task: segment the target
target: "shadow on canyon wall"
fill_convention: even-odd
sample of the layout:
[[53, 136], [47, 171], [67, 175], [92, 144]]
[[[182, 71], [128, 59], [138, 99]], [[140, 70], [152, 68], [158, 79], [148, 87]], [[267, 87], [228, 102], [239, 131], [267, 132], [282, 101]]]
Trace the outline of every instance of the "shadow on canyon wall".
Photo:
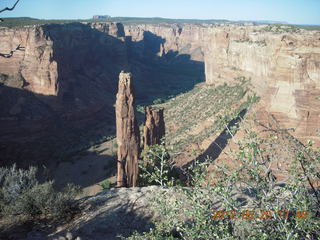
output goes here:
[[191, 89], [195, 84], [204, 80], [204, 63], [191, 60], [189, 55], [171, 51], [159, 57], [160, 45], [166, 40], [149, 32], [144, 32], [144, 40], [137, 42], [132, 41], [130, 37], [124, 36], [123, 26], [119, 24], [117, 38], [89, 26], [78, 23], [60, 25], [56, 24], [43, 26], [45, 36], [53, 41], [53, 53], [52, 60], [56, 61], [58, 65], [57, 96], [49, 96], [33, 93], [22, 89], [10, 87], [0, 84], [1, 109], [0, 114], [0, 165], [3, 166], [15, 163], [20, 167], [27, 167], [31, 165], [48, 165], [52, 166], [89, 147], [111, 135], [115, 135], [115, 119], [114, 106], [119, 74], [121, 70], [129, 71], [133, 73], [137, 104], [150, 104], [156, 99], [166, 99]]
[[179, 54], [179, 52], [170, 50], [169, 52], [159, 54], [161, 50], [160, 46], [165, 44], [166, 40], [148, 31], [145, 31], [143, 40], [138, 42], [133, 42], [129, 36], [128, 39], [128, 57], [130, 64], [130, 70], [137, 81], [134, 82], [136, 87], [136, 103], [146, 105], [151, 104], [155, 99], [162, 100], [173, 97], [178, 94], [191, 90], [194, 86], [196, 84], [205, 80], [204, 63], [198, 61], [192, 60], [190, 54]]

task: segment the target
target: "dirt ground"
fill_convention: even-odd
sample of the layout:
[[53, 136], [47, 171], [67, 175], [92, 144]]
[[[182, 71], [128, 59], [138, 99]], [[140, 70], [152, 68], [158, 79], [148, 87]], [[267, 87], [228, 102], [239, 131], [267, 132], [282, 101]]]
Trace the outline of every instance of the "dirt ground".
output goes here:
[[116, 140], [114, 139], [95, 146], [74, 156], [67, 161], [62, 162], [57, 165], [54, 169], [50, 170], [50, 178], [54, 179], [56, 188], [61, 189], [69, 183], [73, 183], [79, 185], [84, 190], [79, 198], [87, 196], [92, 196], [98, 193], [103, 190], [99, 184], [107, 179], [110, 181], [111, 185], [115, 184], [116, 180]]

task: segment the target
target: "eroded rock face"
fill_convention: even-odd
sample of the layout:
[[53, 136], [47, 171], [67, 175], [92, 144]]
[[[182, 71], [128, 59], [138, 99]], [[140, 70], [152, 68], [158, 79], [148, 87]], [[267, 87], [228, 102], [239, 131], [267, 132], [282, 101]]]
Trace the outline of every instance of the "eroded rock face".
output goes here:
[[259, 26], [226, 24], [208, 25], [174, 25], [139, 25], [125, 26], [125, 34], [132, 36], [132, 41], [141, 41], [150, 32], [166, 40], [158, 42], [157, 52], [158, 56], [171, 57], [173, 52], [184, 54], [195, 60], [204, 61], [205, 65], [205, 78], [207, 83], [218, 85], [228, 82], [232, 82], [236, 78], [243, 76], [250, 78], [255, 90], [261, 98], [261, 106], [267, 111], [277, 117], [284, 128], [295, 128], [294, 135], [302, 140], [307, 139], [313, 139], [320, 145], [320, 99], [320, 32], [314, 31], [296, 30], [289, 27], [270, 27], [263, 25]]
[[152, 34], [159, 37], [153, 44], [153, 48], [156, 52], [158, 56], [162, 57], [166, 55], [169, 57], [175, 57], [179, 55], [184, 55], [192, 60], [196, 62], [203, 62], [204, 58], [203, 45], [203, 41], [205, 37], [206, 29], [205, 27], [193, 25], [188, 25], [180, 26], [175, 24], [164, 26], [158, 25], [147, 24], [143, 25], [124, 25], [125, 34], [131, 37], [133, 42], [141, 42], [142, 40], [141, 48], [148, 46], [148, 40], [153, 37]]
[[132, 77], [130, 73], [121, 72], [119, 76], [119, 82], [117, 98], [116, 105], [116, 123], [117, 133], [118, 155], [118, 160], [117, 167], [118, 171], [117, 176], [117, 186], [120, 187], [126, 186], [129, 187], [134, 187], [137, 185], [138, 171], [138, 162], [140, 155], [140, 134], [139, 129], [135, 115], [134, 96], [132, 80]]
[[[61, 131], [60, 137], [56, 136], [47, 143], [41, 140], [44, 146], [49, 146], [62, 136], [66, 135], [64, 128], [70, 129], [76, 126], [82, 129], [109, 121], [110, 126], [114, 124], [114, 112], [112, 106], [115, 100], [118, 75], [122, 69], [130, 69], [138, 79], [136, 93], [140, 100], [145, 100], [161, 91], [175, 94], [192, 89], [195, 83], [205, 80], [209, 84], [219, 85], [231, 81], [240, 76], [251, 77], [252, 84], [261, 98], [260, 107], [276, 116], [284, 128], [295, 128], [294, 135], [302, 140], [313, 139], [320, 144], [320, 91], [320, 65], [320, 33], [314, 31], [286, 32], [286, 29], [265, 29], [266, 26], [210, 25], [169, 24], [165, 25], [124, 25], [116, 23], [69, 24], [0, 29], [0, 53], [8, 53], [20, 44], [25, 50], [15, 52], [11, 58], [0, 58], [0, 95], [1, 99], [0, 124], [0, 149], [6, 149], [9, 141], [15, 141], [14, 145], [7, 155], [0, 154], [1, 161], [15, 156], [28, 156], [26, 152], [19, 152], [21, 142], [30, 141], [40, 135], [48, 140], [44, 133], [52, 130], [56, 132]], [[45, 155], [28, 157], [34, 159], [39, 158], [46, 159]]]
[[0, 58], [0, 73], [11, 76], [22, 77], [25, 82], [21, 87], [23, 86], [30, 91], [36, 93], [40, 93], [44, 95], [57, 95], [58, 87], [58, 74], [57, 63], [53, 58], [53, 43], [50, 39], [46, 38], [43, 27], [25, 27], [27, 28], [11, 29], [1, 29], [0, 32], [1, 45], [0, 50], [1, 53], [8, 53], [19, 45], [25, 48], [22, 50], [14, 52], [13, 56], [9, 58]]
[[204, 45], [206, 73], [206, 82], [210, 84], [220, 84], [224, 82], [228, 82], [234, 78], [244, 76], [251, 79], [252, 84], [258, 95], [262, 97], [261, 102], [261, 106], [268, 112], [276, 116], [284, 128], [295, 128], [294, 135], [302, 140], [313, 139], [320, 145], [320, 136], [318, 132], [320, 128], [320, 102], [318, 98], [320, 94], [320, 32], [308, 31], [301, 30], [293, 33], [288, 33], [285, 29], [268, 29], [266, 32], [266, 26], [236, 26], [229, 26], [208, 28], [207, 39]]
[[[19, 45], [25, 49], [17, 51], [9, 58], [0, 57], [0, 165], [16, 163], [23, 166], [40, 162], [46, 165], [50, 163], [49, 158], [57, 158], [57, 155], [65, 156], [68, 151], [72, 149], [76, 150], [91, 143], [99, 138], [93, 130], [99, 128], [100, 135], [114, 135], [115, 130], [114, 123], [115, 116], [113, 106], [115, 99], [119, 72], [127, 67], [127, 50], [122, 24], [112, 23], [91, 26], [87, 24], [74, 23], [61, 25], [55, 24], [39, 26], [0, 29], [0, 53], [8, 53]], [[89, 131], [94, 135], [88, 136]]]
[[100, 25], [96, 23], [92, 25], [76, 23], [60, 25], [55, 24], [39, 26], [18, 28], [11, 29], [7, 28], [0, 29], [0, 37], [1, 41], [0, 52], [6, 54], [20, 45], [25, 49], [15, 52], [11, 58], [0, 58], [0, 72], [2, 75], [15, 76], [20, 76], [24, 82], [23, 89], [27, 90], [36, 94], [57, 96], [76, 91], [71, 89], [77, 84], [79, 85], [89, 78], [98, 82], [102, 79], [110, 84], [108, 73], [112, 76], [114, 74], [111, 68], [119, 69], [119, 74], [121, 68], [126, 68], [127, 60], [123, 26], [121, 24], [111, 23]]
[[157, 144], [161, 144], [161, 140], [165, 135], [165, 126], [164, 117], [163, 113], [164, 109], [155, 109], [150, 107], [146, 107], [145, 110], [145, 115], [144, 136], [143, 135], [144, 142], [144, 149], [145, 151], [148, 146], [151, 146]]

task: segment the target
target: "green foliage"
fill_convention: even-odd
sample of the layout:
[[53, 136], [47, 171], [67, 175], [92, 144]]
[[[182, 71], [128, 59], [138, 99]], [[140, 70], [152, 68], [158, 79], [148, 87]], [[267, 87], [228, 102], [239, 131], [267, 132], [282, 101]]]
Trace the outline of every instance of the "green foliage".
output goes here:
[[269, 25], [260, 30], [263, 32], [267, 32], [279, 33], [299, 33], [301, 31], [300, 26], [291, 25], [287, 25], [273, 24], [274, 25]]
[[226, 20], [210, 20], [188, 19], [179, 19], [153, 18], [149, 18], [127, 17], [112, 17], [105, 20], [101, 19], [96, 20], [94, 19], [85, 19], [79, 20], [81, 19], [66, 20], [60, 19], [62, 20], [47, 20], [24, 17], [20, 18], [3, 18], [4, 22], [0, 23], [0, 27], [11, 27], [30, 26], [34, 25], [53, 24], [60, 24], [76, 22], [84, 22], [88, 23], [101, 22], [120, 22], [126, 24], [159, 24], [163, 25], [172, 24], [197, 24], [197, 25], [223, 22]]
[[102, 184], [99, 184], [102, 188], [104, 190], [110, 189], [111, 187], [111, 182], [107, 179], [102, 182], [100, 183]]
[[[183, 152], [186, 147], [191, 143], [194, 144], [198, 143], [199, 144], [205, 139], [220, 133], [232, 119], [236, 118], [239, 113], [250, 105], [259, 100], [258, 97], [250, 97], [249, 95], [251, 94], [249, 89], [250, 79], [243, 77], [239, 77], [234, 80], [235, 85], [225, 84], [216, 87], [207, 85], [205, 86], [199, 85], [189, 92], [182, 94], [168, 101], [162, 105], [165, 109], [165, 118], [166, 126], [170, 128], [174, 128], [174, 131], [167, 131], [166, 134], [167, 145], [173, 148], [175, 152], [170, 150], [170, 154], [172, 155], [176, 152]], [[208, 121], [208, 119], [212, 120], [212, 124], [203, 128], [198, 126], [200, 122]], [[197, 128], [202, 130], [197, 134], [188, 134]]]
[[[220, 169], [222, 176], [216, 186], [217, 194], [224, 196], [228, 201], [223, 202], [223, 210], [233, 210], [240, 209], [240, 203], [232, 202], [229, 190], [234, 186], [238, 186], [238, 191], [251, 191], [253, 197], [249, 209], [255, 212], [264, 211], [272, 211], [274, 219], [267, 221], [259, 219], [252, 219], [247, 223], [249, 231], [240, 230], [243, 238], [262, 239], [300, 239], [306, 236], [310, 236], [306, 239], [316, 239], [315, 235], [319, 236], [320, 223], [315, 215], [317, 211], [315, 210], [317, 204], [314, 193], [310, 191], [306, 185], [306, 175], [301, 173], [300, 168], [294, 160], [291, 175], [291, 182], [283, 187], [277, 185], [270, 169], [273, 160], [266, 157], [268, 146], [275, 144], [273, 136], [265, 139], [259, 138], [257, 134], [252, 131], [248, 131], [244, 140], [238, 143], [240, 151], [236, 153], [235, 160], [238, 164], [236, 169], [231, 169], [226, 166]], [[278, 211], [286, 209], [295, 214], [301, 210], [307, 211], [309, 215], [308, 219], [300, 219], [293, 216], [287, 219], [279, 216]], [[319, 171], [319, 162], [313, 162], [313, 168], [308, 168], [310, 174], [313, 175]], [[234, 231], [239, 231], [239, 226], [233, 225]], [[295, 153], [298, 157], [301, 152], [296, 150]], [[301, 151], [307, 151], [303, 147]]]
[[3, 17], [4, 21], [0, 23], [0, 27], [6, 27], [10, 28], [26, 26], [40, 25], [49, 24], [60, 24], [76, 22], [80, 22], [82, 20], [47, 20], [24, 17], [20, 17], [22, 18], [4, 18]]
[[0, 83], [5, 84], [9, 77], [8, 75], [1, 73], [0, 74]]
[[146, 151], [143, 151], [142, 156], [144, 160], [140, 162], [139, 169], [139, 177], [141, 185], [152, 185], [152, 184], [164, 186], [172, 186], [178, 182], [175, 171], [173, 161], [170, 156], [165, 146], [163, 145], [154, 145], [147, 148]]
[[187, 178], [187, 182], [186, 182], [188, 186], [199, 187], [203, 186], [208, 185], [208, 182], [206, 178], [208, 174], [208, 167], [212, 161], [208, 156], [204, 162], [201, 162], [198, 160], [197, 159], [190, 164], [187, 169], [185, 173], [185, 174]]
[[160, 104], [165, 102], [165, 100], [160, 98], [158, 98], [154, 100], [153, 103], [154, 104]]
[[267, 44], [265, 40], [261, 40], [253, 41], [248, 38], [243, 39], [235, 40], [235, 42], [240, 43], [244, 43], [255, 44], [259, 46], [263, 46], [261, 47], [267, 46]]
[[[273, 160], [267, 157], [269, 147], [274, 145], [277, 138], [271, 135], [267, 138], [261, 138], [254, 132], [248, 129], [245, 139], [238, 143], [239, 151], [231, 153], [235, 162], [232, 168], [228, 166], [220, 166], [213, 172], [217, 183], [212, 187], [204, 186], [204, 177], [199, 162], [190, 167], [194, 172], [192, 180], [194, 188], [179, 188], [169, 189], [166, 194], [160, 193], [152, 200], [154, 209], [161, 216], [159, 220], [155, 221], [155, 227], [148, 232], [141, 234], [135, 233], [127, 239], [184, 239], [188, 240], [199, 239], [302, 239], [316, 240], [320, 238], [320, 223], [318, 214], [319, 208], [315, 193], [310, 188], [307, 179], [312, 177], [319, 180], [320, 152], [311, 149], [311, 143], [305, 147], [295, 149], [296, 161], [293, 161], [290, 181], [284, 185], [277, 185], [269, 170]], [[272, 219], [264, 219], [260, 217], [243, 219], [223, 217], [213, 218], [211, 214], [213, 210], [226, 211], [235, 211], [243, 214], [244, 211], [252, 211], [256, 213], [263, 211], [270, 211]], [[307, 218], [299, 217], [299, 211], [307, 211]], [[287, 218], [278, 213], [282, 210], [290, 213]], [[301, 171], [301, 160], [305, 170]]]
[[[112, 17], [106, 20], [102, 19], [94, 20], [96, 19], [84, 19], [62, 20], [64, 19], [58, 20], [48, 20], [31, 18], [25, 17], [19, 18], [3, 18], [4, 22], [0, 23], [0, 27], [10, 27], [10, 28], [23, 26], [27, 26], [49, 24], [62, 24], [76, 22], [85, 22], [89, 23], [100, 22], [120, 22], [124, 24], [155, 24], [165, 26], [169, 24], [177, 24], [181, 25], [186, 24], [193, 24], [197, 25], [210, 24], [214, 24], [226, 22], [228, 20], [218, 19], [207, 20], [193, 19], [177, 19], [155, 18], [149, 18], [127, 17]], [[320, 27], [317, 25], [287, 25], [275, 24], [271, 24], [267, 26], [283, 26], [295, 28], [299, 29], [312, 30], [320, 30]]]
[[35, 217], [41, 215], [49, 215], [54, 218], [64, 218], [69, 216], [77, 208], [73, 200], [80, 191], [79, 187], [70, 184], [60, 192], [56, 192], [53, 187], [53, 182], [51, 181], [40, 184], [36, 178], [37, 168], [32, 167], [27, 170], [17, 169], [15, 165], [10, 168], [0, 168], [0, 216], [22, 216]]
[[136, 108], [137, 112], [144, 114], [145, 114], [144, 106], [140, 105], [137, 105]]

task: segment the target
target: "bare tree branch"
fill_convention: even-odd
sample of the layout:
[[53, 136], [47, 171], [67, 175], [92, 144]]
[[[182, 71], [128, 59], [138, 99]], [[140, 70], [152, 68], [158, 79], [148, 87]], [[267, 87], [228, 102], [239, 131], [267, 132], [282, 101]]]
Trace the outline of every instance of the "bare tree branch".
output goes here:
[[[0, 53], [0, 57], [9, 58], [13, 56], [13, 54], [15, 51], [24, 50], [24, 47], [21, 47], [20, 43], [16, 48], [16, 49], [10, 51], [10, 53], [6, 54]], [[0, 10], [0, 14], [1, 13], [5, 11], [13, 11], [19, 2], [21, 0], [17, 0], [13, 6], [11, 8], [9, 7], [4, 8]], [[3, 22], [4, 21], [1, 17], [0, 20], [0, 22]]]
[[[14, 9], [19, 2], [21, 0], [17, 0], [14, 5], [10, 8], [9, 7], [3, 8], [4, 9], [0, 10], [0, 14], [1, 13], [5, 11], [10, 11], [14, 10]], [[0, 21], [2, 21], [4, 20], [0, 18]]]
[[10, 53], [6, 54], [0, 53], [0, 57], [8, 58], [12, 57], [14, 52], [18, 51], [22, 51], [26, 48], [22, 47], [21, 47], [20, 43], [16, 48], [16, 49], [10, 51]]

